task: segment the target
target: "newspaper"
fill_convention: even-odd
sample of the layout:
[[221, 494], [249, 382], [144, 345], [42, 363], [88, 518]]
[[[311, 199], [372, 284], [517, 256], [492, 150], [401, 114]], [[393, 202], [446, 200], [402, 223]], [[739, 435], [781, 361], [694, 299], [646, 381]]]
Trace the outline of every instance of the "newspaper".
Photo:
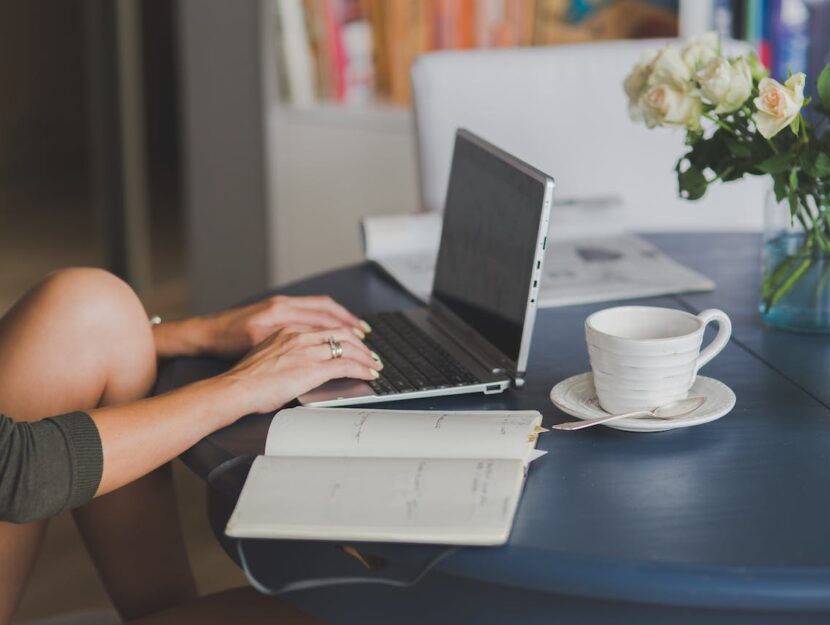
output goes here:
[[[605, 234], [590, 237], [569, 235], [549, 237], [543, 270], [538, 305], [543, 308], [713, 290], [715, 286], [713, 281], [673, 260], [650, 243], [634, 234]], [[430, 297], [441, 231], [441, 216], [435, 213], [367, 217], [363, 221], [364, 250], [366, 258], [373, 261], [413, 295], [427, 303]]]

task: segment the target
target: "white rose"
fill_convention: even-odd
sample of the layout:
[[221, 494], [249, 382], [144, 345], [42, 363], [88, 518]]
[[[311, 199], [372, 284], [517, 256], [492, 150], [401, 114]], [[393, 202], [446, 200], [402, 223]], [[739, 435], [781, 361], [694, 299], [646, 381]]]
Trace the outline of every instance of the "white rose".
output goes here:
[[700, 86], [703, 97], [714, 105], [716, 113], [729, 113], [739, 109], [751, 94], [753, 84], [751, 70], [746, 60], [741, 58], [731, 63], [721, 57], [715, 57], [708, 62], [694, 75]]
[[688, 66], [683, 60], [680, 52], [676, 47], [669, 45], [663, 49], [655, 59], [653, 71], [649, 79], [649, 85], [653, 86], [659, 84], [667, 83], [685, 90], [687, 84], [691, 79], [691, 72]]
[[655, 85], [642, 95], [639, 104], [646, 124], [650, 129], [661, 125], [684, 126], [692, 130], [700, 130], [700, 118], [702, 114], [702, 102], [700, 98], [679, 87], [665, 83]]
[[805, 74], [800, 72], [790, 77], [783, 85], [767, 76], [759, 82], [759, 94], [754, 101], [757, 111], [754, 116], [754, 120], [760, 134], [768, 139], [774, 136], [793, 121], [799, 113], [804, 103], [803, 91], [805, 82]]
[[717, 32], [709, 32], [693, 40], [685, 46], [681, 54], [683, 60], [693, 73], [697, 71], [713, 59], [719, 57], [721, 49], [720, 38]]
[[643, 119], [642, 112], [639, 107], [639, 100], [647, 88], [649, 79], [652, 73], [655, 60], [660, 53], [656, 50], [647, 50], [641, 56], [639, 61], [625, 79], [623, 83], [624, 90], [629, 99], [629, 114], [632, 120], [639, 121]]

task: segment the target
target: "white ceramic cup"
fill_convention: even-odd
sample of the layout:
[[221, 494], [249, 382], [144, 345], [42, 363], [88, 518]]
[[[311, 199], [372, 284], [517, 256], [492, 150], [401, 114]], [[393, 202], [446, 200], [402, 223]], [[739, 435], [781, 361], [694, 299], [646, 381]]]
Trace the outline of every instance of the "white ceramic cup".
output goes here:
[[[650, 410], [677, 400], [686, 398], [700, 368], [714, 358], [726, 346], [731, 334], [731, 321], [725, 312], [715, 309], [708, 309], [696, 315], [677, 309], [639, 306], [626, 306], [601, 310], [589, 316], [585, 322], [586, 339], [598, 400], [604, 411], [614, 414], [646, 409]], [[701, 352], [701, 346], [706, 325], [713, 321], [718, 323], [719, 330], [713, 341]]]

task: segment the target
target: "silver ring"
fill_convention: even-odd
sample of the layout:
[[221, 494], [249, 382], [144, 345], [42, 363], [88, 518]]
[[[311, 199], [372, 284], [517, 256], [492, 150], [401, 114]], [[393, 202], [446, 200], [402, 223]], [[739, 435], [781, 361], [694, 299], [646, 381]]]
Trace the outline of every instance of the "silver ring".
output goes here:
[[341, 358], [343, 354], [343, 349], [341, 343], [336, 340], [333, 336], [330, 336], [327, 341], [329, 345], [331, 352], [331, 358], [336, 359]]

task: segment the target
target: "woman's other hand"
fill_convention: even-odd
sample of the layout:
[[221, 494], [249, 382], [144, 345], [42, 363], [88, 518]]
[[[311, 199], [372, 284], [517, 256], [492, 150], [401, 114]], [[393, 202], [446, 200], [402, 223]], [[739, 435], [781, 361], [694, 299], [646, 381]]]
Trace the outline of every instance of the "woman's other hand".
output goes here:
[[162, 323], [154, 328], [159, 357], [206, 354], [229, 358], [239, 357], [282, 328], [288, 327], [311, 330], [324, 329], [346, 329], [362, 340], [370, 327], [328, 296], [274, 296], [246, 306], [235, 308], [209, 315], [178, 321]]
[[[349, 378], [368, 381], [377, 378], [382, 365], [350, 328], [341, 328], [313, 331], [285, 327], [263, 341], [231, 369], [220, 377], [232, 382], [227, 392], [232, 393], [240, 403], [234, 412], [240, 414], [273, 412], [293, 399], [332, 379]], [[330, 336], [342, 346], [342, 356], [334, 359], [329, 341]]]

